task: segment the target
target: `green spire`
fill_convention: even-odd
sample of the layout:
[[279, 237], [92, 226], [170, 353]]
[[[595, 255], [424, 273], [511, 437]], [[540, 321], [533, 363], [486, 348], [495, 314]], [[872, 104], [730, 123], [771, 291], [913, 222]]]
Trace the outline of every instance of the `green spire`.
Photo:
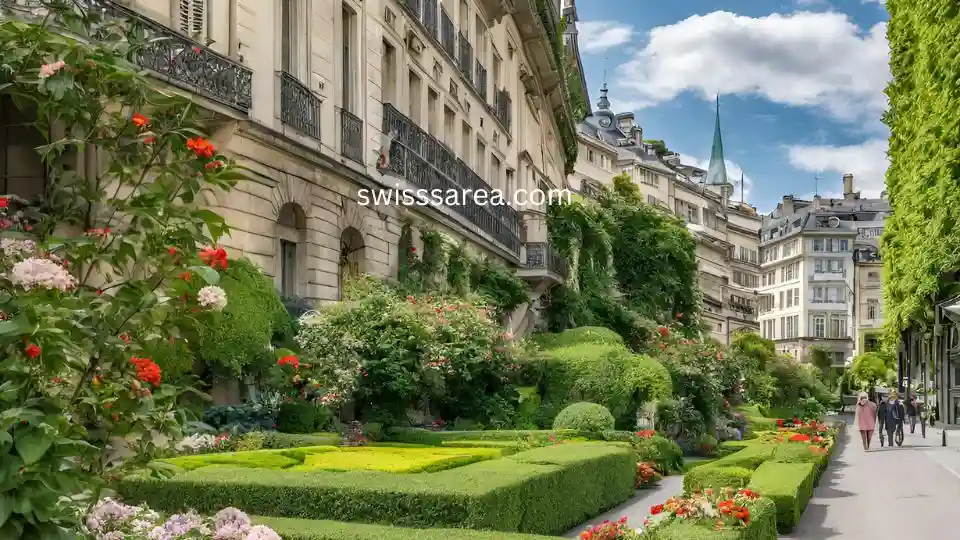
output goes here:
[[717, 95], [715, 129], [711, 154], [707, 174], [705, 180], [705, 184], [710, 185], [724, 185], [729, 184], [723, 153], [722, 139], [721, 134], [719, 111], [719, 97]]

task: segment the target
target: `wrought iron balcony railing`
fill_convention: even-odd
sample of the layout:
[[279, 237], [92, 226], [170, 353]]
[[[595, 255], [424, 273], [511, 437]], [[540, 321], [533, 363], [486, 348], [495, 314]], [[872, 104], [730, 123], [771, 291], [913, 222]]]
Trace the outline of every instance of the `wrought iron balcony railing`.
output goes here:
[[100, 11], [104, 16], [123, 19], [145, 32], [146, 38], [141, 45], [132, 49], [130, 60], [142, 67], [148, 69], [165, 78], [171, 83], [246, 113], [252, 105], [252, 70], [235, 60], [216, 52], [162, 24], [110, 0], [87, 0], [88, 9]]
[[511, 126], [512, 116], [512, 100], [509, 92], [504, 88], [495, 91], [493, 109], [494, 114], [503, 125], [509, 130]]
[[442, 49], [449, 55], [451, 59], [457, 60], [456, 50], [457, 36], [457, 31], [452, 19], [444, 7], [440, 7], [440, 39]]
[[475, 87], [485, 103], [487, 100], [488, 95], [487, 82], [487, 69], [481, 64], [479, 60], [476, 60], [476, 65], [474, 83]]
[[358, 163], [363, 164], [363, 124], [361, 119], [348, 111], [340, 109], [341, 123], [341, 151], [342, 155]]
[[321, 139], [321, 114], [322, 100], [305, 85], [294, 76], [285, 72], [280, 72], [281, 93], [280, 106], [281, 122], [317, 140]]
[[543, 242], [526, 243], [526, 267], [529, 269], [541, 269], [549, 271], [566, 278], [568, 274], [568, 266], [567, 262], [549, 243]]
[[473, 72], [474, 68], [473, 55], [473, 49], [466, 35], [461, 31], [458, 35], [458, 67], [465, 78], [473, 85]]
[[[446, 146], [430, 135], [390, 104], [384, 104], [383, 132], [392, 134], [394, 141], [390, 149], [388, 170], [404, 178], [419, 189], [438, 190], [445, 194], [453, 190], [459, 192], [485, 190], [489, 193], [492, 188]], [[460, 196], [457, 205], [450, 207], [504, 247], [519, 257], [520, 249], [519, 231], [520, 225], [518, 212], [508, 205], [488, 205], [478, 204], [470, 197]]]

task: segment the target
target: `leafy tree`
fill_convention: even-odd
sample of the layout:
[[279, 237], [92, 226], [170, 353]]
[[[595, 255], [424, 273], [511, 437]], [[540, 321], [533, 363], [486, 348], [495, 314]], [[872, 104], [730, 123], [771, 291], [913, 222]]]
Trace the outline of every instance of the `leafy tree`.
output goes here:
[[853, 361], [851, 368], [846, 372], [849, 374], [851, 385], [855, 385], [862, 389], [869, 389], [886, 382], [888, 378], [888, 374], [893, 360], [892, 356], [877, 352], [869, 352], [857, 356]]
[[661, 157], [672, 153], [672, 151], [668, 149], [664, 141], [662, 140], [644, 140], [644, 142], [650, 144], [653, 148], [657, 156]]
[[[115, 24], [89, 19], [66, 1], [28, 24], [6, 17], [0, 24], [0, 97], [12, 100], [40, 133], [50, 134], [55, 123], [71, 128], [38, 149], [53, 184], [42, 202], [0, 198], [1, 221], [17, 222], [14, 228], [6, 231], [0, 263], [0, 510], [0, 539], [69, 537], [76, 515], [63, 498], [98, 492], [103, 482], [143, 465], [157, 453], [157, 435], [178, 438], [190, 416], [180, 403], [184, 389], [167, 384], [162, 369], [148, 356], [160, 344], [194, 336], [196, 327], [227, 302], [217, 270], [229, 267], [227, 251], [213, 247], [227, 228], [220, 216], [192, 204], [202, 189], [229, 189], [244, 175], [203, 136], [204, 119], [191, 101], [158, 90], [127, 58], [145, 43], [142, 36]], [[95, 146], [103, 167], [91, 178], [80, 177], [70, 166], [71, 158]], [[199, 291], [190, 288], [187, 279], [205, 284]], [[61, 236], [62, 231], [73, 229], [86, 234]]]

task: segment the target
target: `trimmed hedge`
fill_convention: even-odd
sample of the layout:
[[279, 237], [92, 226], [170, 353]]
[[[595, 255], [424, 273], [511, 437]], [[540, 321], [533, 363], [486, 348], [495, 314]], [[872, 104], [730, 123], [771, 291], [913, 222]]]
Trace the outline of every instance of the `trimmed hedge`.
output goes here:
[[772, 500], [776, 506], [777, 520], [777, 530], [784, 535], [794, 529], [813, 493], [814, 486], [818, 472], [816, 463], [787, 463], [771, 461], [760, 466], [754, 473], [747, 487], [759, 493], [764, 497]]
[[401, 475], [370, 471], [301, 473], [292, 471], [225, 467], [202, 468], [165, 479], [133, 477], [122, 480], [117, 488], [122, 499], [134, 503], [146, 503], [157, 511], [178, 512], [190, 508], [209, 514], [231, 505], [250, 513], [282, 517], [369, 522], [411, 527], [451, 527], [545, 534], [559, 534], [630, 498], [635, 492], [636, 459], [632, 450], [615, 445], [600, 443], [571, 444], [543, 447], [509, 456], [430, 474]]
[[439, 446], [448, 441], [514, 441], [531, 437], [555, 437], [559, 440], [567, 440], [586, 437], [592, 439], [600, 438], [594, 434], [583, 433], [573, 430], [512, 430], [434, 431], [421, 428], [402, 428], [394, 427], [387, 430], [388, 439], [395, 442]]
[[671, 523], [651, 530], [643, 534], [644, 540], [777, 540], [776, 506], [772, 501], [766, 498], [761, 498], [746, 504], [750, 511], [751, 520], [746, 527], [733, 529], [715, 530], [712, 523], [702, 523], [696, 524], [680, 520]]
[[739, 451], [716, 460], [711, 463], [699, 468], [732, 467], [740, 467], [752, 470], [756, 469], [763, 463], [771, 459], [775, 450], [776, 446], [772, 444], [757, 443], [746, 446]]
[[531, 339], [543, 349], [552, 349], [587, 343], [627, 346], [622, 337], [613, 330], [603, 327], [584, 326], [571, 329], [558, 333], [549, 333], [535, 334]]
[[338, 446], [341, 441], [341, 436], [336, 433], [324, 433], [298, 434], [274, 432], [268, 432], [264, 441], [264, 448], [273, 449], [278, 449], [317, 446]]
[[736, 466], [714, 467], [705, 464], [704, 466], [691, 469], [684, 475], [683, 483], [685, 493], [691, 493], [708, 488], [716, 489], [730, 487], [739, 489], [744, 487], [749, 483], [753, 470]]
[[568, 405], [555, 417], [553, 425], [554, 429], [571, 429], [581, 431], [597, 432], [612, 431], [614, 427], [615, 419], [608, 409], [602, 405], [586, 402], [581, 402]]
[[255, 516], [251, 519], [257, 524], [267, 525], [277, 532], [284, 540], [407, 540], [411, 539], [426, 540], [556, 540], [556, 537], [492, 531], [480, 531], [464, 529], [414, 529], [379, 525], [320, 520], [305, 520], [301, 519]]

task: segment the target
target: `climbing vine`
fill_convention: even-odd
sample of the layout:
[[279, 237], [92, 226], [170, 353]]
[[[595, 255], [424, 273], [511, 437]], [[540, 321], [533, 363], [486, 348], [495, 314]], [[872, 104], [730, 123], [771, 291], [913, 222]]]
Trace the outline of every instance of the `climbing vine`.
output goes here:
[[960, 83], [955, 76], [960, 45], [960, 14], [954, 0], [889, 0], [888, 7], [891, 17], [887, 32], [890, 45], [891, 80], [886, 89], [890, 106], [883, 120], [891, 130], [889, 149], [890, 165], [886, 174], [886, 185], [893, 212], [887, 221], [881, 243], [884, 264], [885, 346], [894, 347], [900, 342], [900, 332], [910, 326], [930, 322], [933, 304], [949, 297], [960, 266], [960, 191], [956, 187], [960, 181], [960, 133], [956, 128], [960, 115]]

